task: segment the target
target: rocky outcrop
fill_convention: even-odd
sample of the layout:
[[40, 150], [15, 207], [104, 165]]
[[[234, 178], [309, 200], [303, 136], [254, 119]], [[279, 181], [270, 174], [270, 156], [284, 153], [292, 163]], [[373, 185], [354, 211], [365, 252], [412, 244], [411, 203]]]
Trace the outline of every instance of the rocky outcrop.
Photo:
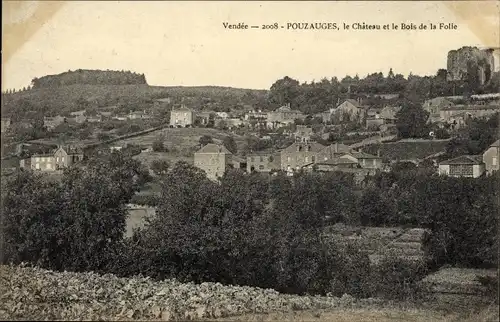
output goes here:
[[448, 81], [462, 81], [466, 80], [471, 72], [471, 67], [474, 72], [477, 72], [477, 76], [480, 84], [482, 85], [486, 83], [490, 80], [492, 72], [495, 71], [493, 49], [479, 49], [476, 47], [463, 47], [457, 50], [452, 50], [448, 52], [447, 65], [447, 77]]

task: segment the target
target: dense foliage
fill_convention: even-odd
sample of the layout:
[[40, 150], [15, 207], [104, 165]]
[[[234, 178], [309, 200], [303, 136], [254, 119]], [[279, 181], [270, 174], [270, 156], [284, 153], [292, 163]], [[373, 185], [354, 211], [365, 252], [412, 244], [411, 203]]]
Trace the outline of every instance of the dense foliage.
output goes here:
[[[86, 170], [72, 169], [66, 171], [61, 182], [52, 183], [30, 172], [21, 172], [6, 184], [3, 196], [7, 262], [27, 261], [55, 269], [104, 271], [127, 276], [139, 273], [157, 278], [175, 277], [181, 280], [208, 281], [263, 287], [291, 293], [341, 294], [346, 293], [361, 297], [378, 295], [390, 298], [410, 298], [416, 282], [426, 271], [426, 266], [411, 266], [389, 259], [373, 271], [366, 253], [358, 249], [339, 245], [322, 235], [327, 217], [334, 222], [380, 226], [408, 226], [429, 228], [431, 233], [425, 243], [427, 252], [435, 265], [448, 264], [471, 267], [492, 266], [496, 263], [498, 242], [496, 223], [497, 176], [475, 179], [456, 179], [432, 175], [426, 168], [403, 166], [395, 167], [393, 171], [368, 178], [361, 187], [356, 185], [350, 175], [339, 173], [299, 173], [292, 178], [280, 173], [270, 178], [257, 173], [247, 175], [236, 169], [229, 170], [219, 183], [208, 180], [202, 171], [184, 162], [179, 162], [170, 168], [168, 164], [159, 164], [155, 171], [161, 183], [160, 196], [142, 196], [133, 194], [150, 179], [146, 171], [128, 156], [116, 152], [103, 158], [89, 161]], [[125, 204], [130, 202], [157, 205], [156, 216], [150, 218], [145, 227], [136, 231], [132, 238], [123, 239], [126, 214]]]
[[49, 75], [38, 78], [33, 78], [32, 83], [33, 89], [46, 88], [51, 88], [69, 85], [79, 84], [102, 85], [119, 85], [142, 84], [147, 84], [146, 81], [145, 75], [131, 72], [119, 71], [83, 70], [80, 69], [75, 71], [70, 71], [56, 75]]

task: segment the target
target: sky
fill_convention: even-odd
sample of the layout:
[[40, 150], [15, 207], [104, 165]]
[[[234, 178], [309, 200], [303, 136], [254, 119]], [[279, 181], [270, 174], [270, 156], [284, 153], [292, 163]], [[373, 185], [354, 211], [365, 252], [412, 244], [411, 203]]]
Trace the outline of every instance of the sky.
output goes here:
[[[369, 73], [382, 72], [386, 75], [389, 69], [401, 74], [434, 75], [439, 68], [446, 68], [447, 51], [465, 46], [491, 46], [500, 47], [498, 3], [488, 2], [490, 10], [474, 1], [473, 7], [454, 7], [442, 2], [318, 2], [310, 1], [278, 2], [240, 2], [192, 1], [182, 2], [90, 1], [59, 3], [49, 16], [47, 7], [51, 4], [38, 1], [26, 1], [3, 7], [3, 31], [8, 37], [3, 41], [2, 90], [28, 86], [33, 78], [79, 69], [129, 70], [145, 74], [148, 84], [163, 86], [193, 86], [212, 85], [244, 88], [267, 89], [278, 79], [288, 76], [303, 82], [357, 74], [362, 77]], [[410, 31], [324, 30], [228, 30], [223, 27], [224, 22], [254, 25], [295, 22], [328, 22], [351, 25], [356, 22], [369, 24], [434, 23], [452, 23], [458, 26], [457, 30]]]

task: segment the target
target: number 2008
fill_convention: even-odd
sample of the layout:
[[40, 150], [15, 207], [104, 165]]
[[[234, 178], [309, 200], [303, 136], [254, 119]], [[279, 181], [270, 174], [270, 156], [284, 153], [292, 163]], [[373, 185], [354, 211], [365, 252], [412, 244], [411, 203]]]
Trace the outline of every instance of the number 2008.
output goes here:
[[275, 24], [267, 25], [262, 25], [262, 29], [278, 29], [278, 23], [273, 23]]

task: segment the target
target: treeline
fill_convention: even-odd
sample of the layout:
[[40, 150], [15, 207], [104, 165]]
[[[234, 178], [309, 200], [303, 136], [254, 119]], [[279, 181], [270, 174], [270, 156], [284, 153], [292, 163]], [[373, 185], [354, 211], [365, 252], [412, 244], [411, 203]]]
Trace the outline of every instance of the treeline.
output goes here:
[[[287, 77], [278, 80], [270, 87], [268, 108], [274, 108], [289, 103], [295, 108], [307, 114], [315, 114], [336, 106], [338, 102], [347, 98], [362, 99], [363, 104], [375, 107], [382, 107], [386, 105], [401, 105], [405, 99], [411, 98], [420, 103], [426, 99], [443, 96], [463, 95], [468, 96], [475, 94], [490, 93], [498, 92], [500, 84], [500, 73], [494, 73], [490, 82], [483, 86], [479, 85], [479, 79], [471, 76], [465, 80], [451, 82], [447, 80], [447, 73], [446, 69], [440, 69], [435, 76], [424, 76], [410, 75], [406, 78], [401, 74], [395, 74], [391, 68], [386, 76], [380, 72], [370, 74], [363, 78], [357, 76], [346, 76], [340, 80], [335, 77], [330, 79], [324, 78], [320, 82], [301, 83], [297, 80]], [[475, 76], [478, 73], [470, 73]], [[389, 96], [385, 94], [394, 94]]]
[[[111, 272], [123, 276], [141, 274], [161, 279], [174, 277], [186, 281], [218, 281], [223, 283], [273, 288], [282, 292], [341, 295], [345, 293], [360, 297], [379, 295], [400, 298], [404, 292], [415, 289], [415, 282], [429, 269], [442, 264], [472, 267], [495, 266], [498, 248], [496, 206], [498, 176], [476, 179], [458, 179], [434, 176], [414, 169], [400, 169], [393, 173], [381, 174], [367, 180], [362, 191], [358, 191], [350, 175], [339, 173], [302, 173], [292, 178], [282, 174], [269, 178], [260, 174], [246, 175], [235, 169], [228, 171], [219, 184], [209, 181], [202, 171], [181, 161], [167, 171], [168, 164], [160, 170], [161, 192], [158, 198], [156, 215], [130, 239], [123, 239], [127, 214], [126, 205], [140, 186], [149, 180], [147, 170], [137, 162], [117, 152], [104, 159], [89, 162], [86, 170], [72, 169], [66, 171], [60, 183], [48, 182], [32, 172], [21, 172], [3, 184], [2, 195], [5, 247], [3, 262], [31, 262], [50, 269], [63, 270]], [[373, 271], [367, 254], [359, 249], [339, 245], [324, 238], [325, 216], [336, 222], [381, 226], [413, 226], [429, 228], [432, 232], [426, 243], [427, 254], [433, 259], [428, 265], [415, 266], [390, 258]]]
[[79, 84], [92, 85], [122, 85], [143, 84], [147, 84], [146, 79], [144, 74], [135, 73], [130, 71], [120, 71], [86, 70], [79, 69], [79, 70], [66, 72], [56, 75], [49, 75], [38, 78], [33, 78], [32, 83], [33, 89], [48, 88], [53, 88], [63, 86]]

